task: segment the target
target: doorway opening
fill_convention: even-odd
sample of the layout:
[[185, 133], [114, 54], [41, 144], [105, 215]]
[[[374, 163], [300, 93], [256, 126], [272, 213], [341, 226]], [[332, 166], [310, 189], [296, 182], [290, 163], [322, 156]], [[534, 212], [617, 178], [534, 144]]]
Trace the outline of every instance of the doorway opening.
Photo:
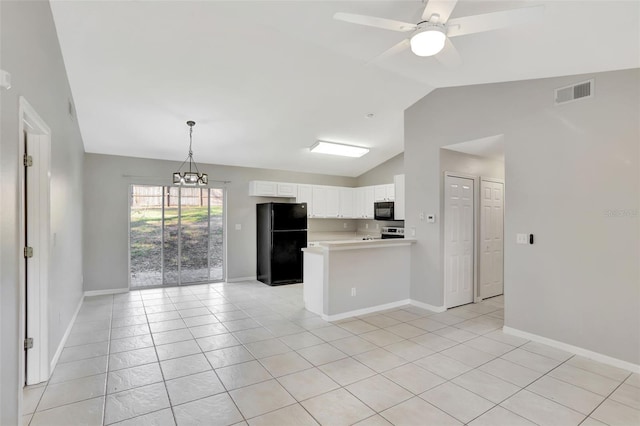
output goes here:
[[50, 245], [50, 178], [51, 130], [26, 99], [21, 97], [19, 101], [19, 168], [19, 184], [21, 197], [20, 206], [20, 252], [24, 259], [19, 270], [20, 282], [20, 311], [19, 332], [24, 341], [20, 348], [20, 382], [22, 386], [45, 382], [49, 377], [48, 334], [48, 296]]
[[209, 188], [174, 186], [140, 185], [130, 185], [129, 245], [130, 288], [134, 289], [216, 282], [224, 281], [225, 276], [225, 190], [221, 188]]
[[440, 150], [440, 162], [443, 179], [442, 202], [443, 231], [442, 236], [444, 303], [446, 308], [451, 308], [504, 294], [504, 216], [505, 212], [504, 195], [505, 178], [504, 159], [504, 135], [497, 135], [446, 146]]

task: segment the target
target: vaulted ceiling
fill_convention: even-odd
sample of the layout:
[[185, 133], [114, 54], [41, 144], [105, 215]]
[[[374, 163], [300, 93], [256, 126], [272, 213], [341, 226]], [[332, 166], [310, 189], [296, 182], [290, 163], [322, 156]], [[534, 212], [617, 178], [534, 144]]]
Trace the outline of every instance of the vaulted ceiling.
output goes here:
[[[195, 120], [194, 151], [197, 162], [357, 176], [403, 151], [403, 111], [435, 88], [537, 78], [640, 67], [640, 1], [494, 1], [460, 0], [451, 18], [543, 4], [543, 19], [501, 30], [457, 37], [453, 40], [463, 61], [456, 67], [446, 67], [433, 57], [419, 58], [407, 50], [374, 63], [369, 61], [404, 38], [405, 34], [336, 21], [332, 18], [335, 12], [357, 13], [417, 23], [425, 5], [420, 1], [87, 1], [51, 0], [52, 8], [86, 152], [183, 161], [188, 147], [188, 120]], [[367, 146], [372, 151], [358, 160], [310, 153], [308, 148], [318, 139]]]

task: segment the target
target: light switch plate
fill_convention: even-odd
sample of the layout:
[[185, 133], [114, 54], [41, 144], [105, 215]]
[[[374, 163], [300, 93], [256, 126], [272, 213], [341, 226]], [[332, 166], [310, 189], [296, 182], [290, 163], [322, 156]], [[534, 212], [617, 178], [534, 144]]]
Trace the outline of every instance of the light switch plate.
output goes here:
[[516, 240], [517, 244], [528, 244], [528, 234], [524, 234], [520, 233], [516, 235]]
[[242, 228], [241, 224], [235, 224], [235, 230], [241, 230]]

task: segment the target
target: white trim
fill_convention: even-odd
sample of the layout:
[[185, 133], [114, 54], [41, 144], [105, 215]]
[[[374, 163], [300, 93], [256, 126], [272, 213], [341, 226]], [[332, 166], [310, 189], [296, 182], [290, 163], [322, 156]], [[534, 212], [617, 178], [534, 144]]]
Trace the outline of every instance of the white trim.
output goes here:
[[129, 288], [120, 288], [116, 289], [96, 290], [89, 291], [85, 291], [84, 293], [84, 297], [99, 296], [105, 295], [109, 295], [125, 293], [129, 292]]
[[[445, 233], [446, 210], [446, 202], [445, 198], [446, 186], [446, 181], [448, 177], [467, 179], [472, 180], [473, 184], [473, 240], [472, 245], [473, 251], [472, 256], [473, 280], [472, 299], [471, 303], [477, 303], [477, 298], [479, 298], [479, 279], [478, 270], [479, 266], [478, 261], [479, 230], [480, 224], [479, 218], [480, 176], [463, 173], [445, 171], [441, 185], [441, 199], [442, 207], [441, 236]], [[443, 303], [446, 310], [447, 307], [447, 294], [445, 282], [446, 264], [445, 252], [446, 240], [443, 240], [441, 247], [443, 257], [441, 267], [442, 267], [443, 297]]]
[[[49, 257], [51, 250], [51, 235], [50, 212], [51, 131], [49, 127], [24, 97], [20, 96], [18, 114], [18, 153], [16, 160], [18, 164], [18, 179], [19, 201], [18, 209], [19, 231], [18, 258], [21, 264], [19, 268], [19, 302], [18, 349], [19, 393], [26, 382], [32, 384], [48, 381], [50, 373], [49, 366], [48, 288], [51, 277]], [[39, 266], [39, 281], [30, 285], [26, 282], [25, 269], [22, 264], [23, 256], [22, 249], [26, 246], [25, 235], [25, 185], [23, 159], [25, 148], [25, 132], [43, 137], [37, 142], [38, 152], [33, 158], [39, 157], [44, 161], [39, 161], [34, 168], [40, 189], [37, 197], [39, 209], [38, 225], [33, 230], [39, 234]], [[34, 347], [27, 360], [29, 377], [25, 377], [25, 359], [23, 347], [23, 341], [26, 334], [25, 326], [27, 321], [32, 324], [30, 334], [34, 339]], [[27, 299], [35, 309], [25, 310]]]
[[555, 348], [578, 355], [612, 366], [637, 373], [640, 373], [640, 364], [635, 364], [586, 349], [555, 340], [517, 329], [505, 326], [503, 326], [503, 333], [523, 338], [548, 345]]
[[328, 321], [335, 321], [355, 316], [359, 316], [367, 314], [385, 310], [394, 308], [410, 304], [410, 299], [406, 299], [398, 301], [372, 307], [355, 310], [333, 315], [329, 315], [323, 314], [321, 316], [323, 320]]
[[71, 319], [63, 336], [50, 364], [50, 371], [54, 371], [55, 368], [65, 346], [68, 338], [75, 323], [78, 314], [82, 306], [85, 296], [83, 295], [80, 300], [76, 309]]
[[411, 299], [410, 304], [417, 307], [428, 310], [438, 313], [444, 312], [447, 310], [445, 306], [438, 306], [432, 305], [422, 302]]
[[255, 281], [257, 280], [257, 276], [251, 276], [247, 277], [244, 277], [230, 278], [225, 281], [227, 283], [232, 283], [246, 281]]
[[502, 295], [504, 295], [504, 264], [505, 236], [505, 228], [506, 204], [505, 197], [506, 191], [505, 184], [505, 180], [500, 178], [495, 178], [480, 176], [478, 191], [478, 218], [477, 241], [476, 247], [477, 251], [478, 277], [476, 299], [473, 303], [478, 303], [485, 299], [498, 296], [500, 295], [484, 297], [482, 295], [482, 289], [481, 276], [482, 272], [481, 263], [482, 250], [481, 246], [482, 242], [481, 238], [482, 234], [482, 196], [482, 182], [489, 182], [502, 184], [502, 259], [503, 269], [502, 274], [503, 284]]

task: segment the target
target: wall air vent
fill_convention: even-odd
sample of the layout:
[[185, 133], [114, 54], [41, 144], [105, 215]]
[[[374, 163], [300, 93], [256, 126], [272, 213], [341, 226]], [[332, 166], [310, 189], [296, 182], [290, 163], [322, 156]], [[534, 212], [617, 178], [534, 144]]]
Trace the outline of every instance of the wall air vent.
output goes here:
[[556, 89], [555, 92], [555, 98], [554, 103], [557, 105], [573, 102], [582, 99], [593, 97], [593, 91], [594, 79]]

